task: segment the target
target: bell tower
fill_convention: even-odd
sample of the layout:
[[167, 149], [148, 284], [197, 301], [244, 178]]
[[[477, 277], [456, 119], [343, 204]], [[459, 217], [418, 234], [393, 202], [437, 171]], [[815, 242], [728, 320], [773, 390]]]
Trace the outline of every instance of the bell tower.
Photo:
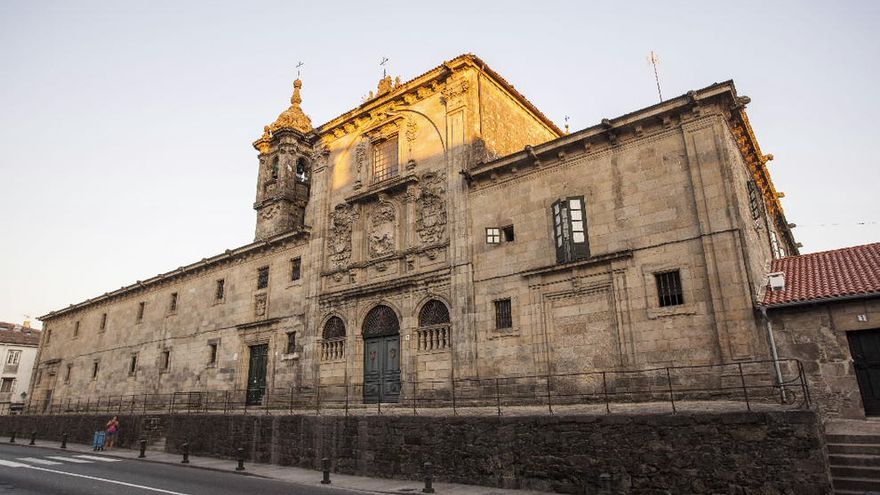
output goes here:
[[301, 229], [304, 224], [305, 208], [309, 197], [311, 165], [309, 159], [312, 150], [313, 130], [310, 119], [300, 107], [302, 101], [300, 93], [302, 81], [295, 79], [290, 107], [280, 114], [274, 122], [264, 128], [264, 133], [253, 145], [259, 152], [259, 167], [255, 202], [253, 206], [257, 213], [255, 240], [262, 240], [280, 234]]

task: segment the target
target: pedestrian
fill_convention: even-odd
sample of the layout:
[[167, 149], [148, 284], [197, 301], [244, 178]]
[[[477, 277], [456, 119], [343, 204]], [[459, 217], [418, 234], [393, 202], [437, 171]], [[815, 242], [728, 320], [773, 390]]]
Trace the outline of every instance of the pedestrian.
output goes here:
[[106, 436], [105, 449], [108, 450], [112, 449], [115, 445], [116, 439], [118, 432], [119, 426], [119, 422], [117, 416], [113, 416], [106, 424]]

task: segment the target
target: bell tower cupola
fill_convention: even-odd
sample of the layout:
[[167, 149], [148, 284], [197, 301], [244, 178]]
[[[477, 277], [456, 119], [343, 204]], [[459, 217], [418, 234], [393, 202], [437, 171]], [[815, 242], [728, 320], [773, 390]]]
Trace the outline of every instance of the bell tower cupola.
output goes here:
[[280, 114], [273, 123], [265, 127], [263, 134], [253, 145], [259, 152], [259, 167], [255, 202], [253, 206], [257, 213], [255, 240], [263, 240], [276, 235], [302, 229], [304, 224], [305, 210], [309, 195], [311, 165], [309, 161], [314, 137], [310, 118], [303, 111], [300, 105], [302, 101], [300, 92], [302, 85], [301, 79], [295, 79], [290, 107]]

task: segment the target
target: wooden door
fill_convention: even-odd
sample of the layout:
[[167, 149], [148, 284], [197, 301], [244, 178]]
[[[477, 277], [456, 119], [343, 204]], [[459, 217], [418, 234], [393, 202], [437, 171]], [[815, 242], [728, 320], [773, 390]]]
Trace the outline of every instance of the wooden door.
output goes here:
[[246, 396], [246, 405], [258, 405], [262, 402], [266, 389], [267, 362], [268, 360], [268, 344], [250, 346], [249, 369]]
[[880, 329], [864, 331], [848, 332], [847, 335], [866, 416], [880, 416]]
[[398, 402], [401, 388], [400, 379], [400, 340], [399, 335], [373, 338], [365, 340], [364, 367], [364, 403], [386, 402]]

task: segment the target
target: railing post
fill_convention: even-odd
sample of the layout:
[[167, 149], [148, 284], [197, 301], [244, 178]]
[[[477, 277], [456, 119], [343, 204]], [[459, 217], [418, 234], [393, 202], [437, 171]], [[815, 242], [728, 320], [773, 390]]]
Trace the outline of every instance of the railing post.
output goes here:
[[345, 386], [345, 416], [348, 417], [349, 411], [349, 388], [350, 384], [346, 381]]
[[606, 371], [602, 371], [603, 394], [605, 405], [606, 410], [606, 414], [610, 414], [610, 410], [609, 397], [607, 387]]
[[433, 483], [433, 466], [431, 462], [425, 462], [423, 466], [424, 474], [424, 479], [425, 485], [423, 489], [422, 488], [422, 493], [426, 493], [430, 494], [435, 492], [432, 485]]
[[141, 438], [139, 441], [139, 453], [138, 458], [145, 458], [146, 444], [147, 443], [146, 439]]
[[289, 414], [292, 414], [293, 402], [293, 386], [290, 386], [289, 391], [289, 397], [288, 410]]
[[749, 398], [742, 367], [742, 363], [737, 363], [743, 392], [747, 407], [747, 411], [751, 412]]
[[237, 471], [241, 471], [245, 470], [244, 463], [244, 449], [240, 447], [237, 450], [237, 459], [238, 463], [236, 468], [234, 469]]
[[495, 377], [495, 390], [496, 402], [497, 412], [498, 416], [501, 416], [501, 403], [500, 398], [499, 379]]
[[325, 456], [322, 460], [322, 465], [323, 477], [320, 484], [331, 484], [330, 475], [330, 459]]
[[670, 369], [671, 368], [667, 367], [665, 368], [667, 377], [668, 389], [670, 400], [672, 406], [673, 414], [677, 413], [672, 386]]
[[227, 390], [225, 391], [224, 392], [224, 403], [223, 414], [227, 414], [228, 409], [229, 395], [229, 391]]
[[547, 402], [549, 413], [553, 414], [552, 404], [551, 391], [551, 375], [548, 373], [546, 377], [546, 388]]
[[417, 386], [417, 381], [414, 377], [413, 382], [412, 391], [413, 397], [412, 395], [413, 414], [417, 416], [417, 406], [416, 402]]
[[456, 385], [456, 381], [454, 377], [451, 378], [452, 400], [453, 412], [456, 417], [457, 415], [456, 391], [455, 383]]
[[320, 393], [321, 387], [319, 383], [315, 388], [316, 390], [316, 399], [315, 403], [316, 411], [316, 415], [317, 417], [320, 413]]

